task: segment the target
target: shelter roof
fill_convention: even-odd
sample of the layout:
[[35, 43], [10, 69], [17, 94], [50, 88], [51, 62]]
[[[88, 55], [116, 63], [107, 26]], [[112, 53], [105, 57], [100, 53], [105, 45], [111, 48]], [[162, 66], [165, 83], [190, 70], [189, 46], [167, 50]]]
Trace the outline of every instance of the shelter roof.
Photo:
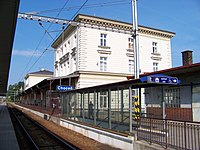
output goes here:
[[1, 19], [0, 28], [0, 32], [1, 36], [0, 41], [0, 81], [0, 95], [5, 95], [5, 94], [7, 90], [8, 79], [10, 66], [10, 63], [12, 51], [13, 42], [14, 38], [16, 23], [18, 11], [19, 3], [20, 0], [1, 0], [0, 5], [0, 21]]
[[[164, 74], [172, 76], [176, 76], [180, 74], [198, 71], [200, 70], [200, 63], [197, 63], [193, 64], [185, 66], [181, 66], [167, 69], [161, 70], [154, 72], [150, 72], [139, 75], [142, 77], [142, 76], [146, 76], [156, 74]], [[134, 76], [129, 76], [126, 78], [130, 79], [134, 79]]]

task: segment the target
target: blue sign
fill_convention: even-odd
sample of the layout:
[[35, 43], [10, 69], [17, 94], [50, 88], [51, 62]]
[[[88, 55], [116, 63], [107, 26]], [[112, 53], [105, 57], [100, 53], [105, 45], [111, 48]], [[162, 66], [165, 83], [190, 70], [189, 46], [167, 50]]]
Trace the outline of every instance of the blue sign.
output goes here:
[[167, 84], [178, 84], [178, 78], [174, 77], [166, 76], [148, 76], [147, 78], [147, 82], [150, 83], [161, 83], [164, 84], [162, 83]]
[[71, 86], [58, 85], [56, 88], [57, 90], [62, 91], [72, 90], [74, 88]]

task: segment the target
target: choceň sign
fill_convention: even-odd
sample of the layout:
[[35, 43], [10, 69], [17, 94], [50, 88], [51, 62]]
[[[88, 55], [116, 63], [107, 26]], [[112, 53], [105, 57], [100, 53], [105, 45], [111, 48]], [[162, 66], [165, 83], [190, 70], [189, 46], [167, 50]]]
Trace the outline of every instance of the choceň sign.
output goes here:
[[71, 86], [58, 85], [56, 88], [56, 90], [60, 91], [64, 91], [71, 90], [74, 88]]
[[166, 76], [167, 77], [163, 76], [148, 76], [147, 81], [150, 83], [158, 83], [173, 84], [178, 84], [178, 78], [174, 77]]

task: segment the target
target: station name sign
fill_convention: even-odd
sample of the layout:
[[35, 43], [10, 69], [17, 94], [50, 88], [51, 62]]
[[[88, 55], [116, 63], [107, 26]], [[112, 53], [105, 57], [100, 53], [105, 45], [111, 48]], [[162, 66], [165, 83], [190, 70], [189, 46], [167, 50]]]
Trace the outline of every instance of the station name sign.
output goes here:
[[65, 91], [72, 90], [74, 88], [71, 86], [67, 86], [61, 85], [57, 85], [56, 90], [61, 91]]
[[147, 82], [150, 83], [161, 83], [164, 84], [162, 83], [167, 84], [178, 84], [178, 78], [177, 77], [163, 76], [148, 76], [147, 78]]

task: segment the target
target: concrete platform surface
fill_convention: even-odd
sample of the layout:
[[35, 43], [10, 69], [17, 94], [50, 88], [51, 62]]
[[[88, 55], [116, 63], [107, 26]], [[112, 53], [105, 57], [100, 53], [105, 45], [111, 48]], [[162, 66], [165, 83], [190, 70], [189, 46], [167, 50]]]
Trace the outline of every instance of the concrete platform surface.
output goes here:
[[3, 150], [17, 150], [21, 149], [19, 147], [15, 133], [12, 122], [11, 121], [7, 106], [6, 107], [6, 103], [2, 103], [1, 105], [0, 103], [0, 149]]

